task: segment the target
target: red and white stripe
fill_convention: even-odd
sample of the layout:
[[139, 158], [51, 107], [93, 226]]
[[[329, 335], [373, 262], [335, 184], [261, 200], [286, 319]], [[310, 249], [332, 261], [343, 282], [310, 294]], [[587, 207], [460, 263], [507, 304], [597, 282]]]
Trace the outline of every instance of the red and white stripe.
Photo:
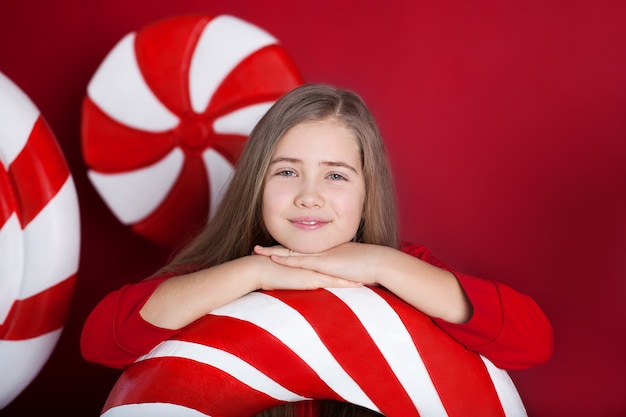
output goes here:
[[127, 35], [119, 41], [105, 58], [89, 83], [83, 107], [82, 126], [83, 155], [89, 168], [88, 177], [107, 205], [119, 220], [140, 235], [161, 244], [176, 245], [186, 236], [191, 226], [195, 227], [213, 213], [229, 180], [244, 143], [255, 124], [279, 96], [303, 83], [292, 61], [273, 36], [261, 29], [236, 17], [226, 15], [214, 16], [192, 15], [172, 18], [157, 22]]
[[478, 354], [467, 350], [444, 333], [427, 317], [381, 288], [254, 292], [214, 311], [173, 340], [166, 341], [138, 360], [124, 371], [111, 392], [101, 414], [108, 417], [149, 415], [156, 416], [172, 415], [226, 417], [249, 416], [282, 403], [316, 399], [334, 399], [360, 405], [390, 417], [431, 416], [496, 416], [501, 417], [526, 416], [525, 408], [509, 375]]
[[0, 73], [0, 373], [2, 380], [0, 387], [0, 409], [10, 403], [35, 377], [48, 359], [59, 338], [69, 309], [78, 267], [80, 232], [78, 201], [73, 180], [61, 150], [51, 130], [31, 100], [6, 76]]

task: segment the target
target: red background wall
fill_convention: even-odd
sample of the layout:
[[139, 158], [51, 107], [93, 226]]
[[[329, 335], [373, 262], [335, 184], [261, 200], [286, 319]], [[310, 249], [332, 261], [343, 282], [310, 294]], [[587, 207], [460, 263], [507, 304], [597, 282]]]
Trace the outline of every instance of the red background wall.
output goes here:
[[81, 208], [82, 232], [81, 260], [73, 303], [64, 332], [48, 363], [28, 388], [1, 412], [0, 416], [29, 416], [54, 411], [96, 416], [119, 372], [83, 362], [77, 342], [84, 317], [104, 294], [126, 282], [139, 280], [162, 264], [168, 253], [132, 234], [114, 218], [89, 183], [80, 148], [80, 107], [87, 83], [106, 54], [122, 36], [158, 19], [186, 13], [232, 14], [260, 26], [278, 38], [298, 64], [306, 81], [331, 83], [358, 91], [370, 105], [388, 143], [400, 196], [403, 238], [423, 242], [443, 259], [462, 271], [506, 282], [535, 297], [554, 324], [556, 342], [554, 358], [548, 364], [531, 370], [512, 373], [531, 416], [625, 416], [626, 308], [626, 3], [615, 1], [426, 1], [366, 2], [362, 1], [214, 0], [57, 1], [11, 0], [0, 2], [0, 69], [31, 97], [53, 129], [73, 172]]

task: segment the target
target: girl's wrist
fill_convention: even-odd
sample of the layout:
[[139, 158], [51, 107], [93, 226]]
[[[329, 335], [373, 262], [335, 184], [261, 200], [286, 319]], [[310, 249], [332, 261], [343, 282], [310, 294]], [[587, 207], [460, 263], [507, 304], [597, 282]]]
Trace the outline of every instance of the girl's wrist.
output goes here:
[[371, 245], [375, 248], [369, 257], [370, 266], [368, 269], [371, 275], [370, 277], [373, 284], [379, 285], [385, 287], [389, 285], [393, 285], [392, 281], [399, 279], [401, 277], [393, 272], [396, 264], [396, 257], [398, 253], [402, 253], [390, 247], [383, 246]]

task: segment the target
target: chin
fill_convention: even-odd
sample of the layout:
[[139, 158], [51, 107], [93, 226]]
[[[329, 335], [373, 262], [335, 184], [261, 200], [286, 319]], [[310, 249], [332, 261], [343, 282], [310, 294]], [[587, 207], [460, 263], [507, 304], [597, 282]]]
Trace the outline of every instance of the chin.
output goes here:
[[331, 246], [325, 245], [300, 245], [294, 244], [296, 245], [283, 245], [297, 253], [306, 254], [314, 254], [319, 253], [331, 248]]

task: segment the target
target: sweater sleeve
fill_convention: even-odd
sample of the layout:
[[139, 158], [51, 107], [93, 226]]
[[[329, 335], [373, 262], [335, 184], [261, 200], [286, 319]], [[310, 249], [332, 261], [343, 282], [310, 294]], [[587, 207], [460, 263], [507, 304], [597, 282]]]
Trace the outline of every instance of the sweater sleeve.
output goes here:
[[483, 355], [501, 369], [524, 369], [544, 363], [551, 357], [553, 349], [553, 331], [550, 322], [535, 301], [527, 295], [518, 292], [505, 284], [460, 273], [453, 270], [434, 257], [428, 249], [418, 245], [404, 246], [403, 251], [434, 265], [450, 271], [455, 275], [466, 294], [473, 308], [472, 317], [466, 323], [460, 324], [450, 323], [440, 319], [434, 319], [435, 323], [443, 330], [467, 348]]
[[144, 304], [160, 283], [169, 277], [163, 276], [132, 284], [128, 284], [115, 291], [111, 292], [100, 301], [88, 316], [83, 326], [80, 341], [81, 352], [85, 360], [114, 368], [121, 368], [133, 362], [140, 356], [147, 353], [156, 345], [180, 332], [180, 330], [170, 330], [157, 327], [144, 320], [139, 313]]

